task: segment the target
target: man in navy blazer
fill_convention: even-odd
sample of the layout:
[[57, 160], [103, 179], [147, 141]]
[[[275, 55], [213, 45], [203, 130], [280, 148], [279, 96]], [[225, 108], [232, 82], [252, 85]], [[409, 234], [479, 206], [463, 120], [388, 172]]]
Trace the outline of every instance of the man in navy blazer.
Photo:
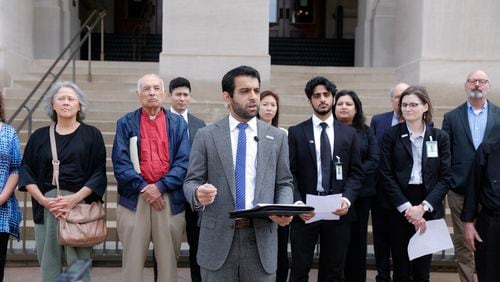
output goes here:
[[468, 75], [464, 85], [465, 91], [467, 95], [467, 101], [453, 110], [445, 114], [443, 122], [442, 129], [448, 133], [450, 141], [450, 146], [452, 157], [452, 174], [453, 178], [450, 190], [448, 194], [448, 202], [452, 217], [454, 231], [453, 234], [453, 239], [455, 250], [455, 256], [457, 263], [459, 275], [461, 281], [474, 281], [474, 261], [473, 252], [467, 248], [464, 242], [464, 228], [460, 216], [462, 211], [467, 184], [474, 159], [476, 150], [483, 141], [488, 139], [494, 131], [492, 129], [495, 125], [500, 124], [500, 109], [495, 105], [486, 99], [490, 86], [488, 75], [483, 70], [475, 70]]
[[[387, 282], [391, 281], [390, 274], [391, 268], [390, 264], [391, 250], [390, 246], [391, 240], [391, 229], [390, 222], [387, 220], [392, 207], [386, 195], [383, 191], [383, 186], [380, 175], [378, 175], [377, 188], [377, 194], [376, 201], [372, 209], [372, 221], [374, 248], [376, 263], [377, 274], [376, 279], [377, 282]], [[398, 83], [389, 91], [393, 110], [391, 111], [379, 114], [372, 117], [370, 126], [374, 131], [380, 147], [382, 142], [382, 137], [387, 129], [401, 122], [402, 118], [398, 116], [399, 99], [403, 91], [407, 89], [409, 85], [405, 83]]]
[[[342, 194], [341, 207], [331, 212], [340, 216], [340, 220], [319, 221], [312, 223], [305, 222], [315, 216], [313, 212], [296, 217], [292, 222], [290, 235], [292, 248], [292, 260], [290, 281], [308, 281], [308, 276], [312, 263], [316, 243], [321, 235], [318, 281], [344, 281], [344, 267], [350, 235], [350, 223], [355, 218], [354, 210], [350, 208], [356, 198], [364, 176], [361, 167], [361, 158], [355, 129], [334, 120], [332, 110], [336, 88], [334, 84], [324, 77], [315, 77], [306, 84], [305, 91], [314, 112], [313, 117], [295, 126], [289, 128], [290, 167], [294, 180], [294, 201], [306, 202], [307, 194], [317, 195]], [[322, 161], [321, 152], [323, 129], [328, 137], [330, 146], [330, 182], [325, 184], [323, 176], [327, 170], [322, 169]]]

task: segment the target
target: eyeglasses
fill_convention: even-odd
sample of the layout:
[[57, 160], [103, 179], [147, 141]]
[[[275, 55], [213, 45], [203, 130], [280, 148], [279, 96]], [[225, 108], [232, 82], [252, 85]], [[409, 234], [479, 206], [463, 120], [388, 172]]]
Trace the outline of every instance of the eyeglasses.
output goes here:
[[78, 101], [78, 98], [77, 97], [62, 95], [64, 96], [57, 96], [56, 95], [55, 100], [59, 102], [63, 102], [67, 100], [70, 102], [74, 102]]
[[415, 108], [419, 105], [423, 104], [421, 103], [402, 103], [401, 106], [401, 108], [407, 108], [405, 107]]
[[488, 83], [489, 81], [485, 79], [467, 79], [467, 83], [471, 85], [476, 85], [474, 84], [479, 83], [479, 85], [484, 85]]

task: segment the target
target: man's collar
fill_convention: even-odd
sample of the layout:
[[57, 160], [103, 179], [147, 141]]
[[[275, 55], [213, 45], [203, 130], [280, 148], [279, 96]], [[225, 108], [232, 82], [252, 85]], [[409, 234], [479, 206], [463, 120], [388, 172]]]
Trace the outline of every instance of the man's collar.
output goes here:
[[324, 121], [320, 119], [315, 115], [312, 116], [312, 120], [313, 124], [314, 127], [318, 127], [320, 123], [324, 122], [327, 123], [328, 127], [333, 127], [334, 120], [333, 115], [332, 113], [330, 116], [330, 117], [325, 120]]
[[182, 114], [178, 113], [171, 105], [170, 109], [170, 113], [171, 112], [178, 115], [182, 116], [186, 122], [188, 119], [188, 109], [186, 109]]
[[[241, 122], [236, 119], [230, 114], [229, 115], [229, 123], [230, 131], [232, 131], [236, 129], [236, 128]], [[255, 132], [257, 132], [257, 119], [258, 118], [254, 117], [253, 118], [246, 122], [249, 126], [249, 128]]]
[[148, 118], [150, 119], [148, 120], [155, 120], [159, 117], [163, 116], [164, 115], [164, 111], [163, 106], [158, 113], [154, 116], [149, 115], [149, 114], [143, 107], [141, 110], [141, 115], [143, 115]]
[[[468, 110], [472, 110], [473, 111], [477, 109], [474, 108], [473, 107], [469, 101], [467, 99], [467, 108]], [[482, 110], [486, 109], [488, 105], [488, 100], [485, 99], [485, 103], [483, 105], [481, 109]]]

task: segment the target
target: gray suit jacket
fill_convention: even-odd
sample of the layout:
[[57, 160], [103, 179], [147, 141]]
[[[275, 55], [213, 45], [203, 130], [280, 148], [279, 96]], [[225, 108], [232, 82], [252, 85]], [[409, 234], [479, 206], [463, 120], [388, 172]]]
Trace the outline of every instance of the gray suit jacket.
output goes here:
[[[445, 114], [442, 126], [442, 129], [448, 133], [450, 142], [452, 177], [451, 191], [464, 195], [467, 183], [476, 151], [473, 144], [471, 132], [468, 120], [467, 109], [467, 103], [465, 103]], [[500, 108], [499, 108], [488, 100], [488, 112], [487, 123], [485, 133], [483, 140], [487, 140], [492, 133], [492, 129], [495, 125], [500, 124]]]
[[[200, 228], [199, 247], [197, 257], [198, 262], [201, 267], [211, 270], [218, 270], [224, 263], [229, 253], [234, 233], [234, 219], [229, 218], [229, 212], [234, 211], [235, 201], [234, 168], [232, 155], [228, 116], [215, 123], [199, 130], [195, 137], [191, 152], [188, 172], [184, 185], [184, 192], [188, 201], [193, 205], [193, 194], [198, 186], [208, 182], [217, 188], [217, 194], [214, 202], [204, 209]], [[292, 192], [293, 186], [289, 165], [288, 146], [287, 137], [284, 131], [257, 120], [258, 144], [256, 162], [256, 179], [254, 204], [261, 203], [291, 203], [293, 198]], [[275, 272], [277, 267], [277, 228], [276, 224], [267, 219], [254, 219], [254, 227], [259, 257], [265, 271], [269, 273]]]

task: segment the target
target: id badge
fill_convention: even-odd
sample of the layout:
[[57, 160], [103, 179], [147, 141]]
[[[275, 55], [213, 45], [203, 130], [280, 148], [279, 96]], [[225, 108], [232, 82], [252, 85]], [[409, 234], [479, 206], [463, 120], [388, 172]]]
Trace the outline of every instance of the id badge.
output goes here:
[[428, 158], [437, 158], [438, 156], [438, 146], [437, 141], [433, 141], [432, 138], [433, 137], [430, 137], [430, 141], [426, 141], [426, 145], [427, 155]]
[[343, 180], [342, 166], [342, 162], [340, 161], [340, 157], [336, 156], [337, 160], [335, 163], [336, 179], [337, 180]]

